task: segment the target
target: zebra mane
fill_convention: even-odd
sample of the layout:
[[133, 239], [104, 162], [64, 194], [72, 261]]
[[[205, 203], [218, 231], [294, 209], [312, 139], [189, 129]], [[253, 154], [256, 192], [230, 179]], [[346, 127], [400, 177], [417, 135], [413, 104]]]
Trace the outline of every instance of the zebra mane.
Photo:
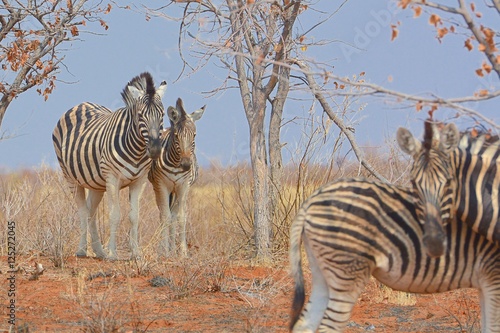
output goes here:
[[149, 72], [145, 72], [135, 77], [128, 83], [124, 89], [121, 94], [126, 106], [130, 107], [135, 103], [135, 99], [133, 95], [127, 87], [132, 86], [142, 91], [150, 97], [150, 101], [156, 92], [156, 87], [155, 89], [153, 78]]
[[431, 150], [434, 137], [433, 124], [431, 119], [427, 119], [424, 123], [424, 133], [423, 146], [427, 152]]
[[500, 148], [500, 137], [497, 135], [493, 135], [485, 129], [478, 130], [474, 128], [461, 133], [461, 138], [459, 142], [459, 148], [463, 150], [467, 150], [473, 152], [477, 152], [481, 154], [486, 148], [495, 147], [498, 151]]

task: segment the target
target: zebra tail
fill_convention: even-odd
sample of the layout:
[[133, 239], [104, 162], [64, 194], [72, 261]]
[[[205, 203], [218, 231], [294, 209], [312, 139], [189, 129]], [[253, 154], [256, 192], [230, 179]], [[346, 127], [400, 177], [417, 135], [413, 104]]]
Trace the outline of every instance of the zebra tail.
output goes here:
[[294, 326], [299, 318], [304, 305], [305, 299], [304, 281], [302, 263], [301, 247], [305, 218], [305, 212], [303, 208], [301, 208], [298, 213], [293, 222], [290, 229], [290, 244], [289, 259], [291, 267], [291, 273], [294, 279], [295, 286], [290, 321], [289, 330], [292, 331]]

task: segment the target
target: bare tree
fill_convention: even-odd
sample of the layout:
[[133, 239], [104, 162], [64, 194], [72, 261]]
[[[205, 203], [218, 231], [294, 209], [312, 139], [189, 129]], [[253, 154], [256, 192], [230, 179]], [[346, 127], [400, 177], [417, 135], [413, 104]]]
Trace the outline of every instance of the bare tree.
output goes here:
[[89, 22], [99, 22], [106, 30], [107, 24], [97, 16], [101, 13], [107, 13], [111, 9], [111, 5], [93, 4], [86, 0], [43, 0], [39, 1], [29, 0], [19, 1], [3, 0], [0, 6], [0, 65], [4, 74], [0, 80], [0, 128], [7, 109], [14, 98], [33, 87], [37, 87], [37, 92], [46, 99], [53, 91], [60, 68], [63, 63], [64, 57], [61, 47], [62, 43], [76, 40], [80, 34], [82, 28]]
[[[475, 70], [475, 74], [480, 77], [490, 76], [492, 81], [498, 84], [500, 76], [500, 52], [498, 48], [498, 39], [500, 35], [500, 2], [496, 0], [488, 0], [477, 4], [463, 0], [457, 0], [453, 6], [450, 1], [431, 2], [426, 0], [399, 0], [398, 4], [402, 9], [413, 10], [415, 20], [427, 16], [429, 24], [436, 29], [436, 38], [440, 41], [445, 38], [463, 38], [464, 46], [463, 52], [478, 52], [480, 57], [484, 57], [482, 65]], [[389, 89], [383, 86], [363, 81], [353, 82], [350, 78], [334, 75], [319, 68], [307, 74], [315, 78], [322, 78], [326, 75], [330, 81], [334, 81], [343, 87], [348, 86], [359, 88], [356, 96], [378, 96], [402, 106], [413, 106], [417, 112], [424, 110], [433, 112], [440, 108], [455, 109], [459, 114], [468, 116], [500, 132], [500, 126], [490, 119], [470, 106], [471, 102], [478, 106], [483, 102], [499, 98], [500, 90], [493, 84], [488, 87], [483, 87], [475, 91], [471, 91], [469, 95], [446, 98], [432, 93], [424, 95], [405, 92]], [[392, 28], [392, 39], [405, 37], [399, 37], [399, 29], [404, 29], [393, 23]], [[352, 95], [346, 88], [346, 92], [338, 91], [334, 92], [335, 95]]]
[[[309, 2], [285, 0], [279, 1], [258, 1], [226, 0], [217, 4], [209, 0], [176, 0], [161, 8], [149, 11], [153, 15], [165, 16], [173, 11], [169, 4], [182, 4], [183, 9], [179, 34], [179, 47], [185, 70], [195, 72], [208, 63], [212, 57], [216, 57], [227, 70], [227, 77], [223, 84], [209, 93], [215, 93], [234, 87], [233, 82], [237, 84], [248, 123], [250, 134], [250, 155], [253, 174], [254, 222], [254, 237], [257, 257], [270, 258], [272, 249], [272, 222], [278, 195], [282, 185], [282, 144], [280, 140], [284, 106], [290, 90], [291, 73], [299, 56], [303, 34], [294, 27], [298, 16], [308, 9]], [[183, 41], [188, 38], [195, 41], [199, 48], [190, 54], [196, 59], [195, 64], [188, 60], [183, 51]], [[303, 86], [306, 79], [301, 77], [295, 77], [295, 84]], [[269, 117], [269, 127], [266, 129], [266, 117]], [[342, 119], [338, 118], [336, 124], [342, 124]], [[266, 116], [266, 111], [270, 106], [271, 112]]]
[[[237, 83], [250, 130], [250, 150], [253, 172], [255, 209], [254, 214], [255, 240], [257, 255], [267, 257], [270, 253], [272, 241], [271, 220], [275, 195], [273, 191], [280, 189], [280, 168], [282, 164], [280, 134], [283, 117], [283, 106], [290, 91], [297, 87], [306, 87], [309, 93], [349, 142], [360, 164], [376, 178], [385, 179], [365, 160], [363, 150], [357, 145], [355, 134], [339, 113], [337, 99], [349, 97], [380, 96], [385, 99], [421, 110], [435, 111], [439, 107], [451, 108], [484, 122], [498, 130], [499, 126], [476, 111], [467, 106], [467, 102], [480, 102], [494, 99], [500, 95], [500, 90], [484, 89], [473, 92], [468, 96], [445, 98], [432, 94], [422, 95], [392, 90], [362, 79], [360, 74], [357, 78], [337, 76], [332, 66], [313, 59], [306, 59], [300, 51], [307, 48], [306, 40], [309, 33], [334, 16], [338, 10], [324, 12], [326, 18], [309, 28], [294, 26], [298, 17], [309, 11], [315, 3], [304, 0], [261, 1], [249, 0], [228, 0], [216, 2], [211, 0], [176, 0], [151, 13], [164, 16], [171, 12], [170, 4], [181, 4], [183, 10], [180, 16], [179, 47], [185, 70], [196, 72], [213, 58], [217, 58], [227, 70], [227, 77], [223, 84], [209, 93], [215, 93], [234, 87], [233, 82]], [[479, 52], [486, 58], [482, 66], [476, 70], [478, 76], [495, 75], [500, 76], [500, 58], [496, 40], [500, 34], [499, 27], [489, 27], [481, 20], [482, 15], [473, 3], [466, 4], [464, 0], [457, 0], [456, 6], [423, 0], [399, 0], [398, 4], [402, 9], [411, 8], [417, 17], [427, 14], [430, 22], [436, 29], [438, 40], [453, 34], [464, 39], [464, 52], [474, 50]], [[489, 16], [500, 14], [499, 0], [487, 0], [481, 7], [491, 12]], [[187, 38], [199, 47], [189, 53], [192, 58], [189, 62], [182, 46]], [[266, 145], [265, 125], [266, 108], [271, 107], [267, 141]], [[393, 39], [398, 37], [400, 26], [396, 23], [391, 25]], [[345, 1], [338, 5], [339, 10], [346, 1]]]

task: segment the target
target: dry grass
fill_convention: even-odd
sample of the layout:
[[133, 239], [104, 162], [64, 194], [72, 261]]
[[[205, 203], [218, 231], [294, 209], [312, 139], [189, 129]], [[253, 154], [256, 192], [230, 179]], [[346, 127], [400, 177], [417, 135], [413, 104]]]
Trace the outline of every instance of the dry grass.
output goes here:
[[[127, 277], [162, 277], [167, 284], [165, 296], [167, 300], [181, 299], [202, 292], [214, 292], [237, 293], [239, 298], [248, 304], [247, 331], [257, 332], [266, 324], [260, 312], [277, 293], [291, 292], [290, 279], [277, 278], [271, 274], [266, 278], [241, 280], [228, 273], [233, 263], [250, 262], [253, 255], [253, 218], [252, 177], [250, 167], [244, 163], [226, 168], [214, 163], [210, 167], [201, 169], [199, 178], [190, 191], [188, 213], [188, 242], [190, 257], [186, 259], [170, 258], [166, 260], [158, 256], [160, 233], [159, 215], [151, 185], [147, 187], [141, 200], [139, 235], [139, 245], [142, 252], [141, 260], [130, 260], [116, 262], [112, 271], [78, 272], [78, 283], [71, 286], [67, 297], [76, 304], [81, 315], [82, 330], [86, 332], [108, 331], [112, 332], [122, 325], [134, 326], [134, 332], [147, 331], [147, 323], [140, 312], [132, 289], [125, 292], [111, 281], [105, 290], [93, 288], [88, 274], [96, 274], [101, 277], [116, 276]], [[43, 165], [35, 169], [0, 175], [0, 218], [4, 221], [16, 221], [16, 251], [19, 256], [36, 257], [48, 257], [54, 266], [64, 270], [68, 258], [75, 254], [79, 237], [79, 222], [76, 205], [59, 170], [54, 170]], [[301, 203], [315, 190], [322, 185], [340, 177], [367, 176], [355, 163], [330, 157], [324, 160], [313, 159], [305, 152], [300, 160], [290, 162], [283, 170], [284, 180], [273, 221], [275, 265], [286, 267], [289, 226]], [[130, 256], [129, 247], [128, 190], [122, 190], [121, 195], [121, 222], [118, 229], [117, 244], [119, 257], [127, 260]], [[102, 242], [107, 245], [109, 233], [108, 208], [105, 198], [97, 211], [97, 223]], [[370, 155], [374, 165], [387, 164], [387, 158], [372, 151]], [[0, 255], [7, 256], [7, 240], [5, 236], [0, 238]], [[405, 163], [392, 163], [390, 168], [379, 168], [389, 171]], [[122, 293], [123, 297], [116, 301], [116, 293]], [[130, 318], [136, 316], [137, 320], [131, 324]]]

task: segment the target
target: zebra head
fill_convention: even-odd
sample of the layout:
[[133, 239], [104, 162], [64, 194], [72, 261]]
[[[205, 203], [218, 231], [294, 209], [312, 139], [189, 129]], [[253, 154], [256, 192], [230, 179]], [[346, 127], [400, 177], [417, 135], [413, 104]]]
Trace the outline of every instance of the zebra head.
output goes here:
[[161, 82], [160, 86], [156, 89], [152, 77], [149, 73], [145, 72], [138, 76], [129, 82], [122, 95], [127, 106], [133, 110], [137, 126], [146, 146], [147, 155], [155, 161], [160, 155], [161, 151], [161, 143], [160, 136], [163, 124], [163, 120], [165, 112], [162, 102], [162, 98], [166, 89], [167, 85], [165, 81]]
[[170, 121], [170, 133], [168, 147], [171, 149], [167, 149], [168, 159], [173, 166], [178, 167], [185, 171], [190, 169], [194, 162], [195, 141], [196, 131], [195, 121], [201, 118], [205, 110], [205, 106], [189, 114], [185, 110], [182, 99], [178, 98], [175, 107], [171, 106], [167, 109], [167, 114]]
[[397, 132], [397, 140], [400, 147], [404, 152], [412, 156], [414, 161], [410, 175], [411, 180], [415, 194], [415, 205], [419, 221], [424, 225], [424, 235], [423, 240], [427, 253], [434, 258], [442, 255], [446, 248], [446, 236], [443, 227], [454, 218], [454, 207], [455, 193], [457, 185], [454, 171], [452, 167], [451, 156], [452, 151], [458, 146], [460, 133], [454, 123], [443, 126], [428, 119], [425, 123], [425, 131], [423, 143], [413, 137], [410, 131], [404, 128], [399, 128]]

